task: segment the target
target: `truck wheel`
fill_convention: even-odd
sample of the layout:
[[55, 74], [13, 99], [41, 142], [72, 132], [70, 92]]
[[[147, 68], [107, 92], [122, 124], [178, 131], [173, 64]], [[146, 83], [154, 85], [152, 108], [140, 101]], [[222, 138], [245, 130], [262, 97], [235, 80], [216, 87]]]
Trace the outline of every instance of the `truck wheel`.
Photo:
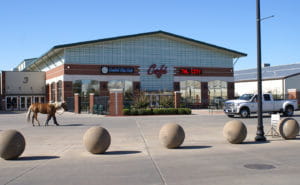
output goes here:
[[287, 106], [284, 112], [284, 116], [289, 116], [287, 117], [292, 116], [293, 116], [294, 112], [294, 108], [291, 106]]
[[246, 108], [244, 108], [240, 110], [240, 114], [241, 118], [248, 118], [250, 115], [250, 113], [248, 109]]

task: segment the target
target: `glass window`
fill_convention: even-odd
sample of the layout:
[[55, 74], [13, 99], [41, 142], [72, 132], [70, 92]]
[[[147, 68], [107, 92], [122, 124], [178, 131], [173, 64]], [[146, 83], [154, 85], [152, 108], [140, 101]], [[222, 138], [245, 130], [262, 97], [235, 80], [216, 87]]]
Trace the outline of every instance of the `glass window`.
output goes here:
[[34, 97], [34, 103], [39, 103], [39, 97]]
[[124, 100], [131, 100], [133, 97], [133, 83], [132, 81], [122, 80], [113, 80], [108, 82], [108, 89], [109, 91], [113, 89], [119, 89], [123, 90], [124, 96]]
[[55, 88], [55, 83], [53, 83], [55, 82], [51, 83], [51, 101], [54, 101], [52, 102], [56, 101], [55, 98], [56, 91]]
[[62, 101], [62, 81], [60, 81], [62, 80], [58, 81], [57, 86], [57, 101], [60, 102]]
[[99, 82], [96, 80], [77, 80], [73, 82], [73, 93], [79, 93], [81, 97], [82, 96], [87, 96], [91, 93], [94, 93], [95, 95], [99, 95], [99, 87], [100, 89]]
[[218, 80], [214, 80], [216, 81], [212, 81], [208, 82], [209, 99], [211, 103], [221, 103], [225, 100], [227, 99], [227, 82]]
[[73, 93], [77, 93], [81, 94], [82, 88], [82, 81], [80, 80], [75, 80], [73, 83], [72, 88], [73, 86]]
[[41, 97], [41, 103], [45, 103], [45, 97]]
[[267, 101], [271, 101], [270, 95], [268, 94], [264, 94], [263, 97], [264, 95], [264, 100]]
[[192, 80], [188, 80], [186, 81], [181, 81], [180, 84], [180, 91], [182, 95], [182, 97], [186, 99], [189, 103], [201, 103], [201, 82]]

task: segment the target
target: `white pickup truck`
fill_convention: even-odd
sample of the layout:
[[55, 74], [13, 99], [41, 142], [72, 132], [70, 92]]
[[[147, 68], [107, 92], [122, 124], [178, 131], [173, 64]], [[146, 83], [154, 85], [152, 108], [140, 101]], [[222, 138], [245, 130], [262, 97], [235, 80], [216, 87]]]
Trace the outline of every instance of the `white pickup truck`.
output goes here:
[[[229, 100], [224, 103], [224, 113], [229, 117], [234, 117], [234, 115], [239, 115], [243, 118], [251, 117], [250, 116], [251, 113], [257, 113], [258, 107], [257, 99], [258, 99], [256, 94], [243, 94], [239, 99], [233, 100]], [[263, 113], [283, 113], [285, 117], [286, 116], [291, 116], [294, 114], [294, 110], [298, 109], [298, 104], [297, 100], [274, 100], [272, 94], [263, 94], [262, 99]]]

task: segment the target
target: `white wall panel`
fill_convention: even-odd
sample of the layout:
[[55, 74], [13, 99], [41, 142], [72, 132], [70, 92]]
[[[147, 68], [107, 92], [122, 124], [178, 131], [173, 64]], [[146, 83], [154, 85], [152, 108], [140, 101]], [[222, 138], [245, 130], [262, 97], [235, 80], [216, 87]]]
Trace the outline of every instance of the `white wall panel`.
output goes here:
[[287, 89], [297, 89], [297, 91], [300, 91], [300, 75], [295, 76], [291, 77], [290, 77], [286, 79], [285, 84], [286, 82], [286, 92], [287, 94]]
[[[262, 82], [262, 89], [263, 93], [271, 92], [274, 94], [279, 94], [277, 95], [283, 94], [283, 80], [267, 80]], [[252, 81], [250, 82], [235, 82], [235, 96], [239, 96], [243, 94], [253, 93], [257, 93], [257, 83], [256, 81]]]
[[[155, 36], [145, 36], [109, 41], [96, 44], [85, 45], [78, 47], [69, 48], [65, 50], [65, 63], [76, 64], [99, 64], [122, 65], [136, 65], [140, 66], [140, 71], [141, 89], [150, 91], [153, 90], [173, 90], [173, 83], [174, 79], [173, 72], [175, 66], [193, 66], [227, 68], [232, 68], [232, 57], [225, 54], [183, 42], [175, 39], [171, 39], [163, 36], [153, 35]], [[168, 69], [167, 73], [158, 78], [153, 75], [148, 75], [147, 70], [151, 64], [157, 64], [157, 66], [166, 65]]]
[[44, 94], [45, 92], [45, 73], [43, 72], [7, 72], [9, 71], [5, 72], [5, 86], [6, 94], [12, 95], [13, 94]]

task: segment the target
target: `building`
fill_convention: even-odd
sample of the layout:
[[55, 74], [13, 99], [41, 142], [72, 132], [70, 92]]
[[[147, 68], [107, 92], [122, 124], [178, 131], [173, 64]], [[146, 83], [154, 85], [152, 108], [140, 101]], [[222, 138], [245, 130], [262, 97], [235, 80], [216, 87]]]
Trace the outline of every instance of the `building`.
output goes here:
[[0, 77], [1, 75], [1, 90], [0, 94], [1, 104], [1, 110], [26, 110], [32, 103], [41, 102], [45, 102], [46, 94], [45, 84], [46, 76], [46, 72], [29, 72], [7, 71], [2, 71]]
[[89, 93], [93, 93], [97, 96], [107, 96], [111, 89], [122, 89], [125, 94], [133, 94], [138, 91], [144, 91], [154, 101], [158, 100], [159, 96], [176, 91], [180, 91], [182, 97], [188, 100], [192, 104], [200, 106], [206, 106], [214, 97], [233, 98], [234, 94], [233, 60], [242, 57], [246, 56], [246, 54], [236, 51], [192, 39], [162, 31], [151, 32], [82, 42], [60, 45], [55, 46], [25, 67], [23, 70], [28, 71], [46, 71], [47, 101], [70, 101], [76, 92], [82, 96], [87, 98]]
[[[274, 66], [267, 66], [262, 68], [262, 90], [264, 94], [268, 92], [273, 94], [277, 98], [283, 99], [284, 98], [296, 98], [296, 95], [291, 95], [300, 92], [300, 63], [291, 64]], [[239, 96], [243, 94], [250, 93], [257, 93], [257, 69], [251, 69], [235, 71], [234, 75], [235, 83], [235, 96]], [[299, 102], [300, 99], [297, 97]]]

